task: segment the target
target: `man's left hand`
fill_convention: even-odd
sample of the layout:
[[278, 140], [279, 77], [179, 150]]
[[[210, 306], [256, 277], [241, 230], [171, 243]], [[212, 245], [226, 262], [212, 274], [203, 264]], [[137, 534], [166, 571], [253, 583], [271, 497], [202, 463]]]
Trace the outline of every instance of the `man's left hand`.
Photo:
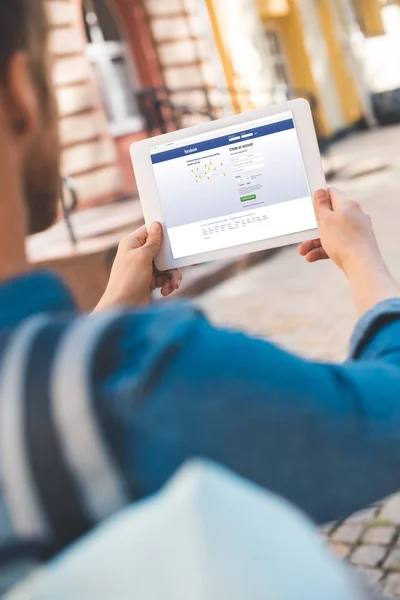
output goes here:
[[161, 248], [163, 240], [163, 229], [160, 223], [153, 223], [148, 233], [146, 226], [142, 227], [135, 232], [124, 238], [120, 243], [115, 261], [112, 269], [108, 286], [96, 310], [97, 311], [115, 307], [132, 307], [148, 303], [154, 290], [160, 288], [163, 296], [168, 296], [180, 287], [182, 279], [182, 272], [177, 269], [165, 272], [159, 272], [155, 269], [153, 261]]

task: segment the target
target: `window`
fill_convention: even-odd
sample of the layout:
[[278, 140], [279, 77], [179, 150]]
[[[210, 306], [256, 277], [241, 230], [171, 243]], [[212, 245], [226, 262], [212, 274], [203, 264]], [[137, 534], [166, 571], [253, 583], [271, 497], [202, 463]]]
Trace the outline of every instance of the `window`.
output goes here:
[[266, 35], [269, 52], [272, 62], [274, 78], [275, 91], [284, 95], [283, 99], [287, 99], [286, 93], [290, 85], [290, 80], [286, 61], [286, 57], [283, 50], [281, 42], [278, 35], [275, 31], [267, 31]]
[[85, 27], [87, 39], [87, 53], [94, 69], [101, 95], [110, 125], [112, 134], [117, 137], [140, 130], [144, 127], [135, 95], [135, 91], [138, 87], [137, 78], [129, 58], [129, 54], [116, 21], [107, 4], [107, 0], [83, 0], [83, 10]]

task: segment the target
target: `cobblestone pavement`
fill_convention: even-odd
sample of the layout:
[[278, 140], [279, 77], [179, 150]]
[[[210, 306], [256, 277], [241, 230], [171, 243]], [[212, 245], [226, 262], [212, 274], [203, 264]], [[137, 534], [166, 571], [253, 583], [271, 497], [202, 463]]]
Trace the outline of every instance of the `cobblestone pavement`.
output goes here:
[[[264, 336], [289, 349], [310, 357], [331, 361], [345, 359], [349, 339], [356, 320], [356, 315], [346, 281], [340, 272], [330, 263], [307, 265], [297, 254], [296, 248], [291, 247], [284, 249], [260, 265], [224, 283], [201, 297], [198, 303], [214, 322], [246, 330], [260, 336]], [[395, 277], [400, 281], [400, 126], [353, 136], [337, 145], [332, 160], [341, 171], [335, 183], [358, 200], [372, 217], [376, 233], [384, 255]], [[389, 597], [400, 598], [400, 493], [376, 507], [360, 512], [344, 522], [326, 527], [324, 531], [333, 550], [341, 557], [348, 560], [362, 572], [371, 584], [380, 586]]]

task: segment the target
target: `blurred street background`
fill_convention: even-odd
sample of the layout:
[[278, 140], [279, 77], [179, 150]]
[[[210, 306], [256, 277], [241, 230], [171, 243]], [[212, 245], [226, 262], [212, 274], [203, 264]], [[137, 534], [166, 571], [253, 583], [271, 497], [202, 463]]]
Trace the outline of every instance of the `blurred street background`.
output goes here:
[[[71, 286], [83, 310], [93, 308], [104, 289], [119, 238], [142, 223], [142, 215], [128, 149], [133, 141], [297, 97], [307, 98], [311, 105], [328, 180], [353, 196], [371, 214], [383, 253], [396, 279], [400, 278], [400, 0], [45, 0], [51, 26], [50, 49], [54, 61], [53, 80], [58, 95], [63, 153], [62, 168], [66, 183], [60, 201], [60, 222], [49, 232], [31, 238], [27, 244], [31, 259], [38, 267], [49, 266], [59, 271]], [[344, 359], [356, 317], [346, 280], [331, 264], [306, 265], [293, 246], [236, 260], [187, 268], [181, 295], [191, 297], [217, 323], [237, 327], [271, 339], [291, 350], [325, 361]], [[400, 597], [400, 496], [325, 530], [337, 554], [347, 558], [389, 595]]]

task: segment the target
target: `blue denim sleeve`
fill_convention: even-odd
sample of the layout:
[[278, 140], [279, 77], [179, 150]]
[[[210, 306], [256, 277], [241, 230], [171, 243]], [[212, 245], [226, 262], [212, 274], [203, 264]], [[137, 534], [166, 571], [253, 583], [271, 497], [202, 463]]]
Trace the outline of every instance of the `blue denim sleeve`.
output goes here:
[[265, 341], [234, 332], [214, 328], [194, 308], [179, 306], [127, 316], [125, 322], [104, 347], [113, 360], [102, 359], [102, 376], [98, 388], [101, 420], [109, 440], [127, 477], [133, 497], [139, 498], [155, 492], [188, 457], [205, 457], [217, 461], [253, 481], [291, 500], [319, 522], [336, 519], [398, 490], [400, 486], [400, 300], [380, 306], [360, 322], [353, 341], [352, 360], [344, 365], [327, 365], [305, 361]]
[[400, 328], [400, 298], [395, 298], [383, 302], [377, 305], [373, 308], [360, 319], [355, 330], [351, 341], [350, 358], [356, 360], [362, 358], [378, 358], [384, 355], [391, 355], [387, 357], [392, 360], [399, 356], [400, 348], [399, 336]]

